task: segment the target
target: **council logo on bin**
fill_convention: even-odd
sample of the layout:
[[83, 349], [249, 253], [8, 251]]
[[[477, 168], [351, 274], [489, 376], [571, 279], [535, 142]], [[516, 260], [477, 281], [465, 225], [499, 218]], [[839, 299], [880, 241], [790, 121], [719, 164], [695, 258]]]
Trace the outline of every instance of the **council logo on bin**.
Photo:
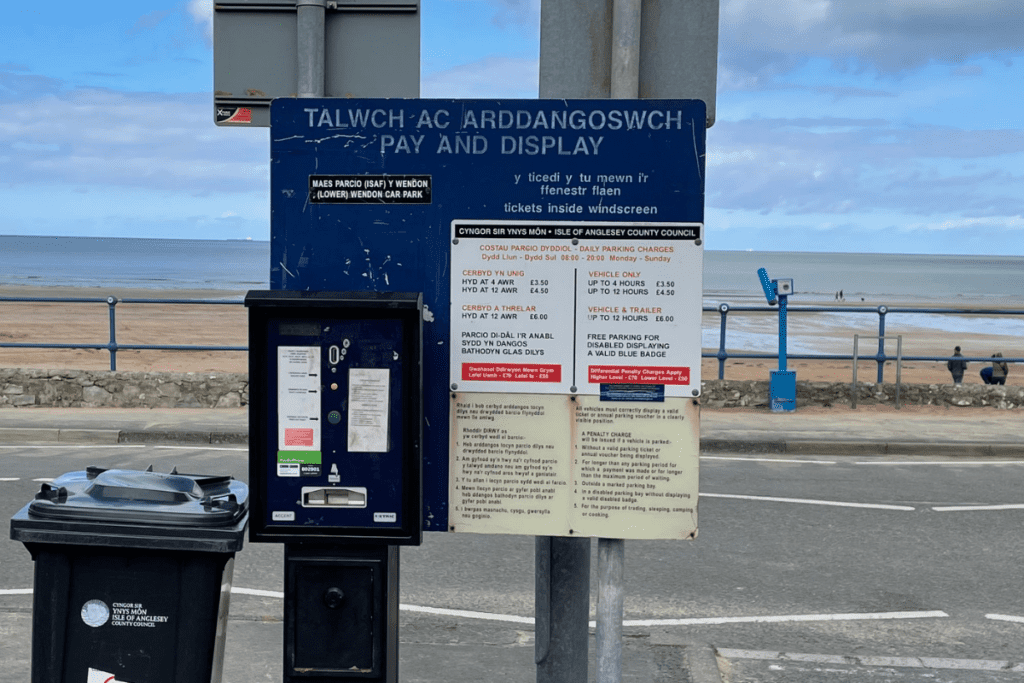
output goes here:
[[82, 619], [86, 625], [96, 628], [102, 626], [109, 620], [110, 614], [110, 609], [103, 601], [95, 599], [86, 602], [83, 606], [81, 612]]

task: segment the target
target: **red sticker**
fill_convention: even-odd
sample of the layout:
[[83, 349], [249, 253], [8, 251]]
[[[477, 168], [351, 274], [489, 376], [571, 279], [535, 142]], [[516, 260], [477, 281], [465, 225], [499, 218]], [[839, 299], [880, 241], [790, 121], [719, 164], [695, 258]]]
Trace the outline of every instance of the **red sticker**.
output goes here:
[[285, 446], [295, 446], [314, 447], [314, 430], [310, 428], [285, 428]]
[[690, 384], [690, 367], [646, 367], [602, 365], [593, 365], [588, 367], [588, 382], [596, 384], [612, 383], [643, 384], [685, 385]]
[[222, 123], [232, 123], [247, 124], [252, 123], [252, 110], [249, 108], [243, 107], [241, 108], [237, 108], [231, 115], [226, 118], [221, 120]]
[[467, 381], [531, 382], [561, 382], [561, 366], [552, 364], [481, 363], [463, 363], [462, 368], [462, 380]]

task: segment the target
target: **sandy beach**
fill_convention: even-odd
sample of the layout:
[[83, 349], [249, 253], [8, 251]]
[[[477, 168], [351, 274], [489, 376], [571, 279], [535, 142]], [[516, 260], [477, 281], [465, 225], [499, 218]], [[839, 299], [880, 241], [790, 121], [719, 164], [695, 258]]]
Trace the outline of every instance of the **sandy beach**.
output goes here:
[[[122, 344], [159, 344], [245, 346], [247, 342], [247, 312], [243, 305], [185, 305], [121, 303], [115, 307], [117, 343]], [[0, 302], [0, 342], [33, 343], [82, 343], [107, 345], [109, 338], [108, 306], [104, 303], [22, 303]], [[999, 350], [1007, 357], [1024, 357], [1024, 339], [1006, 334], [1006, 326], [991, 325], [991, 318], [979, 318], [969, 329], [952, 333], [926, 325], [903, 324], [899, 315], [887, 323], [887, 335], [903, 334], [903, 355], [948, 355], [956, 344], [962, 346], [965, 355], [986, 357]], [[203, 372], [245, 372], [248, 364], [245, 352], [172, 351], [143, 351], [120, 350], [117, 354], [118, 371]], [[58, 288], [2, 286], [0, 297], [44, 297], [144, 299], [209, 299], [242, 301], [243, 291]], [[808, 342], [831, 353], [851, 353], [853, 334], [877, 335], [877, 315], [847, 316], [854, 318], [848, 327], [820, 323], [816, 313], [790, 317], [790, 353]], [[109, 370], [109, 353], [105, 350], [0, 348], [0, 367]], [[788, 369], [795, 370], [799, 381], [851, 382], [851, 361], [789, 359]], [[765, 340], [758, 353], [777, 352], [777, 318], [768, 315], [748, 316], [745, 321], [736, 313], [729, 313], [729, 335], [755, 330]], [[770, 372], [778, 367], [775, 359], [729, 359], [724, 367], [726, 380], [767, 380]], [[948, 383], [952, 381], [944, 363], [911, 361], [903, 363], [901, 378], [904, 383]], [[877, 375], [877, 363], [863, 360], [858, 367], [858, 381], [875, 382]], [[988, 364], [974, 361], [968, 367], [964, 383], [980, 384], [979, 370]], [[718, 360], [703, 359], [702, 379], [718, 378]], [[1024, 367], [1011, 365], [1008, 384], [1024, 385]], [[718, 332], [719, 315], [705, 312], [704, 327]], [[878, 340], [861, 339], [861, 353], [875, 354]], [[885, 382], [896, 381], [895, 361], [886, 364]], [[895, 340], [889, 340], [886, 352], [895, 355]], [[920, 317], [902, 319], [920, 323]]]
[[[123, 299], [241, 299], [245, 293], [219, 290], [180, 290], [56, 288], [0, 286], [0, 297], [101, 298], [105, 301], [94, 303], [22, 303], [0, 302], [0, 343], [63, 343], [108, 344], [110, 327], [106, 297], [111, 295]], [[247, 346], [247, 312], [243, 305], [187, 305], [119, 303], [115, 306], [116, 338], [119, 345], [137, 344]], [[247, 353], [241, 352], [119, 350], [116, 357], [117, 369], [121, 371], [189, 372], [247, 372]], [[0, 367], [63, 369], [110, 370], [110, 356], [108, 350], [0, 348]]]

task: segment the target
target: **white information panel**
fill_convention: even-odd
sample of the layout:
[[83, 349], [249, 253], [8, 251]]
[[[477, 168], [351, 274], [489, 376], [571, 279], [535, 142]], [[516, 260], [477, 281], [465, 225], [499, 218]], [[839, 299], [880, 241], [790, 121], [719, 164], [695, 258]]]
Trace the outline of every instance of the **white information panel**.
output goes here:
[[388, 419], [390, 411], [389, 395], [390, 391], [390, 370], [385, 368], [349, 368], [348, 416], [348, 432], [347, 447], [349, 452], [375, 452], [384, 453], [390, 450], [388, 435]]
[[684, 539], [696, 536], [699, 471], [699, 407], [694, 399], [674, 398], [645, 403], [604, 401], [595, 396], [509, 395], [452, 393], [451, 408], [452, 457], [449, 480], [449, 527], [455, 532], [604, 537], [630, 539]]
[[320, 423], [321, 397], [320, 358], [320, 348], [312, 346], [280, 346], [278, 350], [278, 451], [319, 451], [321, 446]]
[[488, 221], [461, 220], [452, 222], [451, 331], [451, 382], [459, 391], [482, 392], [598, 395], [613, 390], [652, 390], [664, 396], [698, 396], [700, 388], [702, 281], [703, 255], [701, 223], [627, 223]]

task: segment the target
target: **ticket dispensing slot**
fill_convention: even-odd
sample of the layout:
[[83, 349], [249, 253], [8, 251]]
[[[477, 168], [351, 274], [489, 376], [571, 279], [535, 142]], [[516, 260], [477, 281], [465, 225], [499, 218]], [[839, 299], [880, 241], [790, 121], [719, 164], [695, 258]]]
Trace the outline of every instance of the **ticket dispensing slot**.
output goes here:
[[303, 507], [365, 508], [367, 504], [367, 489], [363, 487], [302, 487], [301, 492], [301, 503]]

